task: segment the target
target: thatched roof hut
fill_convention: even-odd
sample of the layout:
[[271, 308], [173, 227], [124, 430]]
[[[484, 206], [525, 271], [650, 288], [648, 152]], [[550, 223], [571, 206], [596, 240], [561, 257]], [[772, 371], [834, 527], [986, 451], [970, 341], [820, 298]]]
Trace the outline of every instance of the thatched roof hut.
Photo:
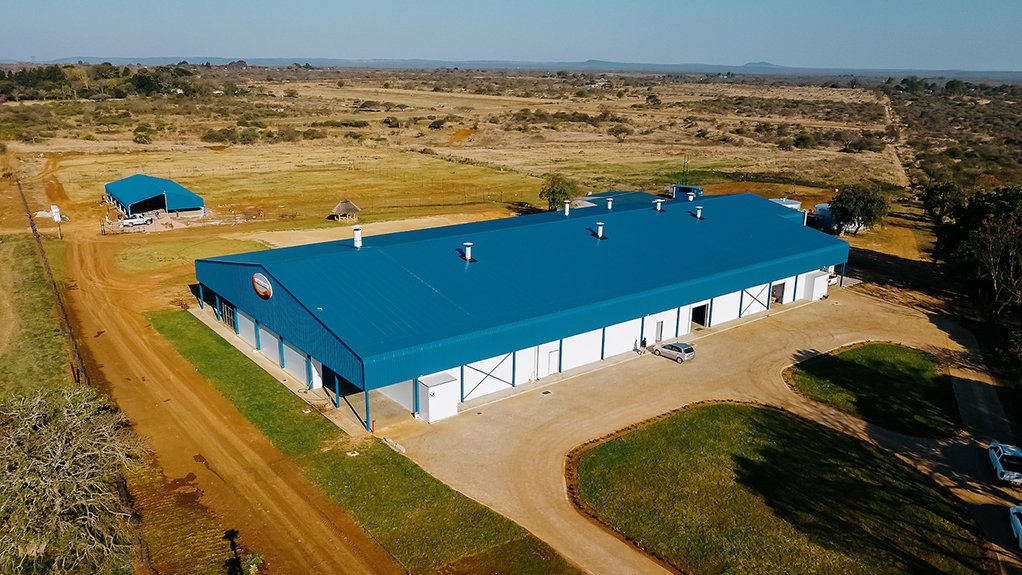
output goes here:
[[349, 200], [345, 199], [337, 204], [333, 209], [329, 217], [330, 219], [341, 220], [357, 221], [360, 208]]

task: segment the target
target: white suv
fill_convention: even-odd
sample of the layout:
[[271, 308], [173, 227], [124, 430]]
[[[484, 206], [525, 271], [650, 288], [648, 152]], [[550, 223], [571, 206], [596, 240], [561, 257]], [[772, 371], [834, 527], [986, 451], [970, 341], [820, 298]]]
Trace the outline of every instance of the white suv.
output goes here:
[[152, 217], [142, 214], [136, 214], [124, 218], [121, 223], [123, 227], [130, 227], [138, 225], [144, 225], [151, 224], [153, 221]]

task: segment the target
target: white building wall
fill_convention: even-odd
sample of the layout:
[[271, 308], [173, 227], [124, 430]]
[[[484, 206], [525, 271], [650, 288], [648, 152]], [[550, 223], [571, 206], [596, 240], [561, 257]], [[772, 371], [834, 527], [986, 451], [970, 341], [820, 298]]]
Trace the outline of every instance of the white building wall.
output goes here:
[[641, 319], [636, 319], [627, 321], [606, 327], [604, 347], [604, 358], [636, 350], [641, 336], [640, 332], [641, 326]]
[[768, 305], [770, 294], [770, 284], [762, 284], [744, 289], [741, 298], [741, 317], [744, 317], [768, 310]]
[[563, 348], [561, 360], [561, 368], [564, 371], [601, 360], [602, 334], [604, 330], [598, 329], [562, 339], [563, 341]]
[[278, 365], [280, 364], [279, 345], [279, 340], [276, 334], [263, 326], [259, 326], [260, 334], [261, 353], [273, 361]]
[[710, 311], [710, 327], [714, 327], [722, 323], [739, 318], [739, 306], [741, 298], [741, 292], [739, 291], [713, 298]]
[[512, 359], [511, 354], [504, 354], [465, 365], [464, 372], [464, 391], [466, 400], [475, 398], [498, 391], [510, 388], [512, 379]]
[[652, 345], [657, 342], [656, 335], [658, 322], [663, 322], [661, 340], [674, 339], [677, 319], [677, 308], [671, 309], [646, 316], [643, 328], [643, 335], [647, 341], [647, 345]]
[[796, 279], [794, 287], [794, 301], [809, 299], [806, 296], [806, 291], [807, 277], [814, 272], [806, 272], [796, 276]]
[[247, 342], [254, 347], [256, 346], [255, 329], [255, 320], [239, 309], [237, 311], [237, 320], [239, 335]]
[[827, 294], [828, 288], [829, 273], [825, 271], [816, 271], [806, 274], [806, 278], [803, 298], [813, 301], [819, 300]]
[[324, 383], [323, 374], [323, 368], [322, 363], [312, 357], [312, 380], [311, 389], [317, 389], [322, 388]]
[[691, 329], [691, 305], [687, 305], [679, 307], [679, 313], [677, 317], [678, 323], [677, 336], [681, 336], [690, 333]]
[[306, 357], [305, 353], [290, 342], [286, 340], [284, 342], [284, 355], [285, 363], [284, 370], [302, 382], [308, 384], [306, 368]]
[[785, 304], [793, 302], [795, 299], [795, 276], [790, 277], [775, 281], [773, 285], [783, 284], [784, 288], [781, 303]]
[[515, 384], [518, 385], [537, 379], [536, 368], [536, 363], [537, 347], [530, 347], [515, 352]]
[[414, 380], [408, 380], [377, 389], [380, 393], [399, 404], [410, 412], [414, 412]]
[[559, 339], [551, 342], [545, 343], [537, 347], [536, 364], [537, 379], [559, 372], [559, 352], [560, 344]]

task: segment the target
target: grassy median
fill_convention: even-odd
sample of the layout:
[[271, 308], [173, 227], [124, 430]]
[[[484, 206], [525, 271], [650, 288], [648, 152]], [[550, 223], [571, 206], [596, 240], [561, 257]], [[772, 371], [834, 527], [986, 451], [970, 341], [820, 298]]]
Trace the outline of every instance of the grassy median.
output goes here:
[[[177, 310], [147, 314], [152, 325], [264, 434], [280, 451], [294, 460], [307, 476], [348, 513], [411, 573], [468, 573], [473, 572], [554, 574], [579, 572], [571, 564], [520, 526], [446, 486], [376, 439], [354, 440], [316, 412], [302, 413], [308, 405], [191, 315]], [[356, 447], [361, 456], [348, 458], [344, 451]]]
[[721, 404], [690, 408], [584, 451], [577, 458], [577, 491], [580, 504], [596, 518], [677, 569], [695, 573], [881, 574], [922, 573], [983, 574], [983, 555], [973, 522], [913, 470], [864, 443], [826, 428], [776, 410], [745, 405]]
[[891, 430], [919, 436], [938, 436], [951, 434], [957, 426], [957, 411], [952, 386], [947, 377], [942, 374], [934, 357], [922, 351], [896, 344], [886, 343], [869, 343], [808, 359], [791, 368], [785, 375], [795, 389], [806, 396]]

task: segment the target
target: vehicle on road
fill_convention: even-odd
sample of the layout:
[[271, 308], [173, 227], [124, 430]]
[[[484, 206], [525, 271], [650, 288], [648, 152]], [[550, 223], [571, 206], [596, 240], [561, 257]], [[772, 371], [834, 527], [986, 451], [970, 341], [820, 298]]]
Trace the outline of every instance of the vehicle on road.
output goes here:
[[1014, 505], [1009, 508], [1009, 517], [1012, 531], [1014, 535], [1014, 543], [1022, 550], [1022, 505]]
[[144, 214], [136, 214], [124, 218], [121, 223], [123, 227], [132, 227], [138, 225], [145, 225], [153, 223], [153, 218]]
[[1022, 449], [1012, 445], [1004, 444], [997, 442], [992, 442], [988, 448], [988, 452], [993, 468], [996, 480], [1022, 485]]
[[693, 359], [695, 355], [695, 351], [692, 345], [684, 342], [673, 342], [675, 343], [659, 344], [655, 345], [653, 349], [653, 354], [673, 359], [679, 363]]

